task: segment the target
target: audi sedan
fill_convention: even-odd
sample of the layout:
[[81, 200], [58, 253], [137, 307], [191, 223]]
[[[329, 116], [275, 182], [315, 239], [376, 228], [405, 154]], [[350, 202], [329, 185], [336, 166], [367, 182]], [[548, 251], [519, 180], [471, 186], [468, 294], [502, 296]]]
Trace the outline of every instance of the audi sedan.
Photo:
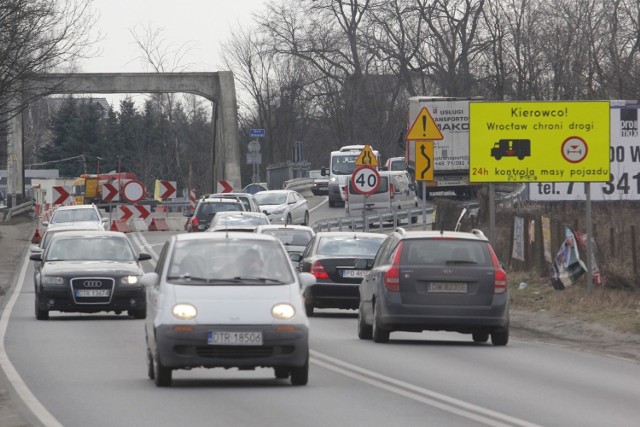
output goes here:
[[[316, 283], [304, 289], [304, 299], [307, 316], [313, 316], [315, 308], [357, 309], [359, 305], [359, 285], [371, 264], [386, 235], [382, 233], [356, 232], [318, 232], [308, 244], [302, 255], [292, 255], [291, 260], [298, 263], [297, 270], [311, 273], [316, 279]], [[369, 265], [355, 266], [356, 259], [365, 259], [370, 261]]]
[[259, 204], [262, 211], [266, 214], [269, 219], [271, 224], [294, 224], [309, 225], [309, 213], [307, 200], [297, 192], [292, 190], [268, 190], [259, 192], [255, 196]]
[[138, 320], [146, 317], [146, 301], [144, 288], [140, 282], [143, 272], [139, 262], [152, 258], [149, 254], [144, 253], [136, 254], [125, 233], [110, 231], [67, 231], [55, 234], [44, 251], [31, 254], [30, 259], [43, 264], [35, 277], [35, 315], [38, 320], [48, 320], [50, 311], [91, 313], [102, 312], [114, 312], [118, 314], [125, 311]]
[[281, 242], [270, 235], [241, 232], [207, 233], [183, 233], [170, 237], [163, 248], [155, 270], [143, 276], [142, 281], [146, 287], [149, 312], [145, 325], [148, 367], [148, 376], [160, 387], [172, 385], [172, 371], [199, 367], [210, 368], [236, 368], [250, 370], [260, 367], [273, 367], [276, 379], [289, 379], [293, 385], [307, 385], [309, 365], [308, 320], [305, 314], [300, 290], [316, 281], [309, 273], [296, 273]]

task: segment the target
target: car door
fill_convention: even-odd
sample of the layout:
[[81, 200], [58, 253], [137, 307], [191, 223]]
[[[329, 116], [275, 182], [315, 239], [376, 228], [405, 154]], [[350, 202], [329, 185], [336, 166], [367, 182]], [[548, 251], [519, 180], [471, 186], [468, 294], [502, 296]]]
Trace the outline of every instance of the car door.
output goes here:
[[302, 206], [301, 196], [295, 192], [291, 192], [288, 196], [288, 203], [290, 211], [292, 218], [292, 222], [295, 224], [299, 224], [303, 222], [303, 218], [304, 214]]
[[145, 321], [145, 326], [146, 338], [150, 349], [154, 352], [156, 347], [154, 329], [154, 322], [160, 312], [162, 304], [162, 293], [163, 271], [167, 262], [167, 256], [171, 245], [171, 241], [167, 241], [164, 245], [158, 259], [154, 272], [158, 274], [159, 279], [155, 286], [148, 286], [146, 290], [147, 294], [147, 315]]

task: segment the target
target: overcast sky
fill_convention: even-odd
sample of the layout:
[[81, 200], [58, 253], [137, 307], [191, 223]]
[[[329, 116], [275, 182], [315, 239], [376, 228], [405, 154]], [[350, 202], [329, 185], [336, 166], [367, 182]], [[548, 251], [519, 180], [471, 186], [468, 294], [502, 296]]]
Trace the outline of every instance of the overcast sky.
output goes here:
[[194, 64], [187, 71], [218, 71], [224, 69], [219, 55], [221, 43], [227, 40], [231, 29], [252, 25], [252, 12], [259, 12], [264, 6], [266, 0], [93, 0], [93, 8], [99, 16], [96, 28], [103, 34], [103, 39], [97, 46], [101, 51], [98, 57], [80, 61], [80, 72], [137, 72], [152, 71], [145, 68], [138, 58], [142, 53], [136, 45], [130, 30], [135, 30], [141, 35], [145, 28], [164, 29], [165, 45], [177, 49], [185, 43], [189, 43], [189, 55], [182, 63]]

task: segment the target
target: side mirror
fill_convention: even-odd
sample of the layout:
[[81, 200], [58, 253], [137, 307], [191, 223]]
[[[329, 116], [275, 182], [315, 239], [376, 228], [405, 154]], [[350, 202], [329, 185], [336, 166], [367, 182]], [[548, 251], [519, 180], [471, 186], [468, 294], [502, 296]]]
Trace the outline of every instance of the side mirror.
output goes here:
[[300, 286], [303, 289], [310, 286], [314, 285], [316, 283], [316, 279], [313, 275], [313, 274], [306, 272], [299, 272], [298, 275]]
[[43, 260], [41, 252], [37, 252], [30, 255], [29, 259], [35, 261], [41, 261]]
[[159, 283], [159, 276], [157, 273], [153, 272], [148, 272], [150, 273], [146, 273], [142, 276], [141, 283], [146, 287], [154, 287], [158, 285]]
[[149, 260], [152, 258], [150, 254], [146, 253], [140, 253], [138, 256], [138, 261], [142, 261]]
[[33, 253], [40, 253], [42, 252], [42, 248], [37, 244], [32, 244], [30, 247], [30, 252]]
[[321, 175], [323, 176], [327, 176], [327, 171], [326, 167], [323, 166], [321, 169]]
[[43, 227], [47, 227], [49, 225], [49, 221], [42, 221], [41, 223]]
[[356, 269], [361, 270], [365, 270], [369, 268], [369, 259], [359, 258], [357, 260], [356, 258], [354, 265]]
[[191, 210], [184, 210], [183, 212], [183, 216], [186, 217], [191, 217], [193, 214]]
[[289, 259], [295, 263], [299, 263], [302, 259], [302, 255], [300, 254], [290, 254], [289, 257]]

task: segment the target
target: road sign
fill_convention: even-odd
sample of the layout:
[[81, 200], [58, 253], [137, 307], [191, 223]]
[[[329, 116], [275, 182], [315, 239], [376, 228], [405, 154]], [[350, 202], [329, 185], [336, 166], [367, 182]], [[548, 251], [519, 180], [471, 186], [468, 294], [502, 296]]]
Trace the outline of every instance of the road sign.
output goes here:
[[258, 165], [262, 163], [261, 160], [261, 153], [247, 153], [246, 156], [247, 160], [247, 164], [249, 164]]
[[250, 136], [251, 138], [258, 137], [264, 137], [266, 134], [265, 129], [250, 129]]
[[103, 202], [107, 202], [119, 201], [119, 181], [114, 181], [110, 183], [101, 183], [101, 194]]
[[148, 206], [144, 205], [136, 205], [132, 206], [128, 205], [119, 205], [118, 208], [117, 219], [120, 221], [127, 221], [131, 219], [147, 219], [150, 215], [150, 210]]
[[367, 196], [373, 194], [377, 191], [380, 185], [380, 176], [378, 172], [375, 168], [368, 166], [361, 166], [355, 170], [351, 177], [351, 183], [357, 193]]
[[360, 166], [379, 166], [378, 160], [372, 150], [368, 143], [362, 150], [359, 155], [355, 162], [355, 165]]
[[253, 140], [248, 143], [248, 151], [251, 153], [259, 153], [261, 148], [260, 143], [257, 141], [259, 140]]
[[415, 171], [416, 181], [432, 181], [434, 178], [434, 145], [433, 141], [417, 141], [415, 145]]
[[64, 204], [67, 200], [68, 199], [70, 194], [69, 193], [64, 187], [60, 186], [53, 186], [52, 189], [52, 196], [53, 204], [56, 205]]
[[406, 140], [427, 140], [431, 141], [443, 139], [443, 135], [430, 114], [427, 108], [423, 107], [420, 111], [415, 121], [409, 130], [406, 136]]
[[231, 182], [223, 180], [219, 180], [217, 186], [217, 192], [220, 193], [228, 193], [233, 192], [233, 185]]
[[154, 188], [154, 199], [160, 201], [174, 198], [178, 195], [176, 189], [177, 183], [174, 181], [168, 181], [156, 180]]
[[470, 182], [608, 182], [610, 178], [610, 101], [566, 101], [562, 102], [471, 102], [470, 110]]
[[126, 183], [123, 188], [122, 191], [124, 199], [131, 203], [135, 203], [141, 200], [145, 197], [146, 193], [144, 186], [140, 181], [136, 180], [131, 180]]

